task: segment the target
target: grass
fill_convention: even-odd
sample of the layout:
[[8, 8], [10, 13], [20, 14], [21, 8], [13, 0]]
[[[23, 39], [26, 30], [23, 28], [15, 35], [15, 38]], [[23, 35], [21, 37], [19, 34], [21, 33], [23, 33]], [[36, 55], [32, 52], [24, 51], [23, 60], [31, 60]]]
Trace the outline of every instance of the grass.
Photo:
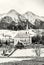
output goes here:
[[32, 60], [28, 60], [18, 61], [14, 62], [16, 61], [4, 63], [0, 63], [0, 65], [40, 65], [44, 64], [44, 61], [40, 61], [39, 59], [39, 61], [34, 59]]

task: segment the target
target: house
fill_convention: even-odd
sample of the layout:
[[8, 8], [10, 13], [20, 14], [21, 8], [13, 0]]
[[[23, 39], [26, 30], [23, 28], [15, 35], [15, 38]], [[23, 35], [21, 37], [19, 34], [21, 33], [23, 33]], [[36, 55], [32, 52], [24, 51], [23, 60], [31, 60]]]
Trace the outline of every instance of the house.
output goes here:
[[27, 30], [23, 31], [19, 31], [18, 33], [14, 38], [14, 44], [15, 46], [18, 42], [18, 41], [22, 43], [24, 44], [22, 45], [30, 45], [32, 42], [32, 37], [36, 34], [33, 34], [29, 31], [31, 30]]

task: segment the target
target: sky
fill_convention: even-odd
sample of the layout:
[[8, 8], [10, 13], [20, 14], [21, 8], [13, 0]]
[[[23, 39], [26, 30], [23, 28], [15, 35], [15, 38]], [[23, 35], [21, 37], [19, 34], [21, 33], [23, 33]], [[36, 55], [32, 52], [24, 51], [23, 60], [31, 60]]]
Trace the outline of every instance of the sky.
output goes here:
[[44, 16], [44, 0], [0, 0], [0, 14], [6, 13], [7, 12], [12, 9], [14, 9], [20, 13], [20, 14], [24, 14], [25, 12], [30, 11], [36, 14], [36, 15], [43, 16]]

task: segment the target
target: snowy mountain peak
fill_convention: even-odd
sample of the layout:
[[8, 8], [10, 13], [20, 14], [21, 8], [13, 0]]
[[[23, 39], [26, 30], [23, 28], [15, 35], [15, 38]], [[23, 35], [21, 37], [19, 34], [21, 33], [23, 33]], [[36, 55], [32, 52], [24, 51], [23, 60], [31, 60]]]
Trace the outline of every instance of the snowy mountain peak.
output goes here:
[[12, 9], [6, 14], [19, 14], [16, 10]]
[[35, 14], [30, 11], [29, 11], [24, 14], [31, 15], [35, 16]]

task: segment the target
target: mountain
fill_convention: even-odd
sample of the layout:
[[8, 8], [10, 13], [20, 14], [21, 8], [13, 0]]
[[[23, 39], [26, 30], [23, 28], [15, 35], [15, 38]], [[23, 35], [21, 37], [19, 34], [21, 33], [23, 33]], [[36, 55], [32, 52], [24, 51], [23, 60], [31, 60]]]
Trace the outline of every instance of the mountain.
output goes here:
[[3, 14], [0, 14], [0, 29], [3, 28], [5, 29], [10, 28], [8, 29], [12, 28], [10, 29], [15, 29], [15, 28], [19, 30], [26, 29], [27, 24], [29, 29], [31, 28], [34, 29], [39, 29], [37, 28], [44, 29], [44, 17], [41, 17], [29, 11], [24, 14], [21, 15], [21, 14], [16, 11], [16, 10], [13, 9], [11, 10], [7, 13]]
[[25, 17], [18, 13], [16, 10], [13, 9], [11, 10], [7, 13], [7, 16], [13, 17], [12, 18], [16, 23], [20, 22], [20, 20], [24, 21], [25, 19]]
[[17, 24], [19, 20], [18, 16], [20, 15], [17, 11], [13, 10], [10, 10], [7, 14], [7, 16], [13, 17], [11, 18], [14, 20]]
[[36, 18], [35, 14], [33, 14], [33, 13], [29, 11], [24, 14], [23, 15], [28, 21], [34, 25], [34, 22]]
[[14, 21], [17, 23], [21, 21], [18, 19], [24, 20], [26, 18], [24, 17], [15, 10], [13, 9], [11, 10], [7, 13], [3, 14], [0, 14], [0, 19], [1, 19], [7, 16], [11, 17], [13, 20]]
[[[7, 13], [2, 15], [1, 17], [0, 15], [0, 29], [1, 27], [4, 28], [2, 27], [7, 28], [9, 25], [9, 28], [14, 26], [15, 28], [16, 24], [18, 26], [21, 25], [19, 26], [23, 25], [21, 26], [25, 25], [26, 19], [23, 15], [20, 14], [16, 11], [12, 9], [13, 10], [11, 10]], [[17, 27], [17, 28], [18, 28], [19, 27]]]
[[24, 14], [23, 15], [32, 25], [36, 26], [36, 28], [44, 29], [44, 17], [39, 16], [29, 11]]

